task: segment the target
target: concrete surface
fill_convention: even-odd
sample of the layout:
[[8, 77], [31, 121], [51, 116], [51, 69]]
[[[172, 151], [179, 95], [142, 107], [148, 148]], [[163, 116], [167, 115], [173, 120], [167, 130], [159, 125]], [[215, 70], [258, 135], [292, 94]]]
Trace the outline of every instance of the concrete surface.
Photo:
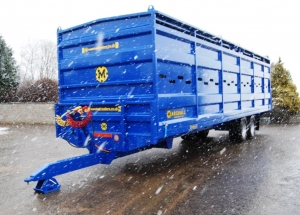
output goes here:
[[283, 126], [274, 125], [262, 126], [253, 140], [248, 140], [240, 144], [234, 144], [230, 143], [227, 132], [210, 131], [208, 138], [204, 143], [184, 141], [180, 138], [174, 139], [174, 146], [171, 150], [159, 149], [152, 149], [115, 160], [109, 165], [99, 165], [55, 177], [62, 186], [60, 191], [48, 195], [36, 194], [33, 190], [35, 183], [26, 184], [22, 181], [41, 165], [61, 159], [87, 153], [86, 149], [77, 149], [70, 146], [63, 140], [55, 138], [54, 126], [40, 125], [29, 126], [21, 125], [13, 125], [0, 129], [0, 185], [1, 193], [0, 214], [117, 214], [206, 214], [281, 215], [299, 214], [300, 208], [300, 141], [299, 125]]

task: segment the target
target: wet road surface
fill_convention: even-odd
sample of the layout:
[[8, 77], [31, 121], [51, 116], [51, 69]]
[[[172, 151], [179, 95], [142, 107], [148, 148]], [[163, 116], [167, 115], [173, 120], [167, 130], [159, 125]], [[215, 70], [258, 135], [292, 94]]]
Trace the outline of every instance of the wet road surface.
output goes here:
[[260, 131], [257, 131], [255, 139], [246, 141], [240, 144], [233, 144], [229, 142], [228, 132], [217, 132], [212, 130], [204, 144], [195, 142], [184, 141], [180, 138], [175, 138], [172, 150], [152, 149], [115, 160], [109, 165], [98, 165], [56, 177], [62, 186], [60, 191], [46, 195], [34, 193], [35, 183], [26, 184], [22, 181], [42, 164], [87, 153], [86, 149], [76, 149], [70, 146], [63, 140], [55, 138], [54, 126], [15, 126], [0, 126], [0, 214], [250, 214], [300, 214], [300, 125], [281, 126], [277, 125], [262, 126]]

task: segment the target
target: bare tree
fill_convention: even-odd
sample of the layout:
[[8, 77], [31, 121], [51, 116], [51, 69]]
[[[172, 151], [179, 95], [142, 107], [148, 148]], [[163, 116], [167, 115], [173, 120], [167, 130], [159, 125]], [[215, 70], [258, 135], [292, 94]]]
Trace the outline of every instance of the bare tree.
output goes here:
[[30, 81], [33, 82], [35, 78], [35, 75], [37, 66], [37, 62], [36, 58], [37, 54], [37, 46], [36, 41], [30, 40], [22, 47], [21, 52], [20, 71], [21, 82], [26, 82]]
[[52, 79], [56, 78], [57, 70], [57, 62], [56, 45], [51, 41], [42, 41], [40, 44], [40, 56], [41, 56], [40, 60], [39, 79]]
[[21, 54], [20, 71], [21, 81], [29, 81], [33, 82], [35, 80], [46, 79], [56, 79], [57, 75], [57, 60], [56, 45], [54, 42], [47, 40], [30, 40], [22, 47]]

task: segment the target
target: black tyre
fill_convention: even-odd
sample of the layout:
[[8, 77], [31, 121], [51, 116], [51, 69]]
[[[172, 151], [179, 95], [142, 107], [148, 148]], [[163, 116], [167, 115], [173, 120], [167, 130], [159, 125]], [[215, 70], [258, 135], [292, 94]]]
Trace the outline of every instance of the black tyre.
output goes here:
[[253, 139], [255, 135], [255, 128], [256, 130], [255, 126], [256, 128], [255, 116], [251, 116], [249, 120], [248, 128], [247, 133], [247, 138], [249, 139]]
[[196, 134], [198, 138], [202, 140], [206, 140], [207, 136], [208, 136], [209, 130], [205, 130], [203, 131], [197, 132]]
[[185, 135], [181, 136], [182, 139], [187, 140], [204, 140], [206, 139], [209, 132], [209, 130], [203, 130], [205, 131], [201, 131], [190, 134]]
[[234, 142], [241, 142], [247, 139], [247, 122], [246, 118], [242, 118], [238, 120], [232, 122], [229, 131], [229, 136], [231, 141]]
[[185, 140], [197, 140], [198, 139], [196, 135], [193, 133], [194, 134], [189, 134], [181, 136], [182, 139]]

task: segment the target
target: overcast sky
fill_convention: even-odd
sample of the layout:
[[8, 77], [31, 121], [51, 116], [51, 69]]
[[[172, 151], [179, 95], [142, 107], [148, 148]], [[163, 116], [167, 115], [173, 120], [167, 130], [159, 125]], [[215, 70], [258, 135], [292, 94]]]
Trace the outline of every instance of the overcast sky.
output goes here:
[[269, 56], [272, 62], [277, 62], [280, 56], [284, 64], [285, 68], [291, 72], [294, 83], [297, 85], [298, 91], [300, 91], [300, 76], [299, 59], [300, 45], [299, 40], [300, 36], [299, 32], [300, 28], [300, 1], [294, 0], [110, 0], [106, 1], [102, 0], [19, 0], [2, 0], [0, 14], [0, 33], [3, 37], [8, 45], [12, 48], [15, 54], [15, 58], [19, 61], [21, 48], [30, 39], [44, 39], [56, 41], [56, 30], [60, 26], [64, 29], [97, 19], [107, 17], [147, 11], [149, 5], [153, 5], [155, 9], [201, 29], [230, 41], [263, 56]]

